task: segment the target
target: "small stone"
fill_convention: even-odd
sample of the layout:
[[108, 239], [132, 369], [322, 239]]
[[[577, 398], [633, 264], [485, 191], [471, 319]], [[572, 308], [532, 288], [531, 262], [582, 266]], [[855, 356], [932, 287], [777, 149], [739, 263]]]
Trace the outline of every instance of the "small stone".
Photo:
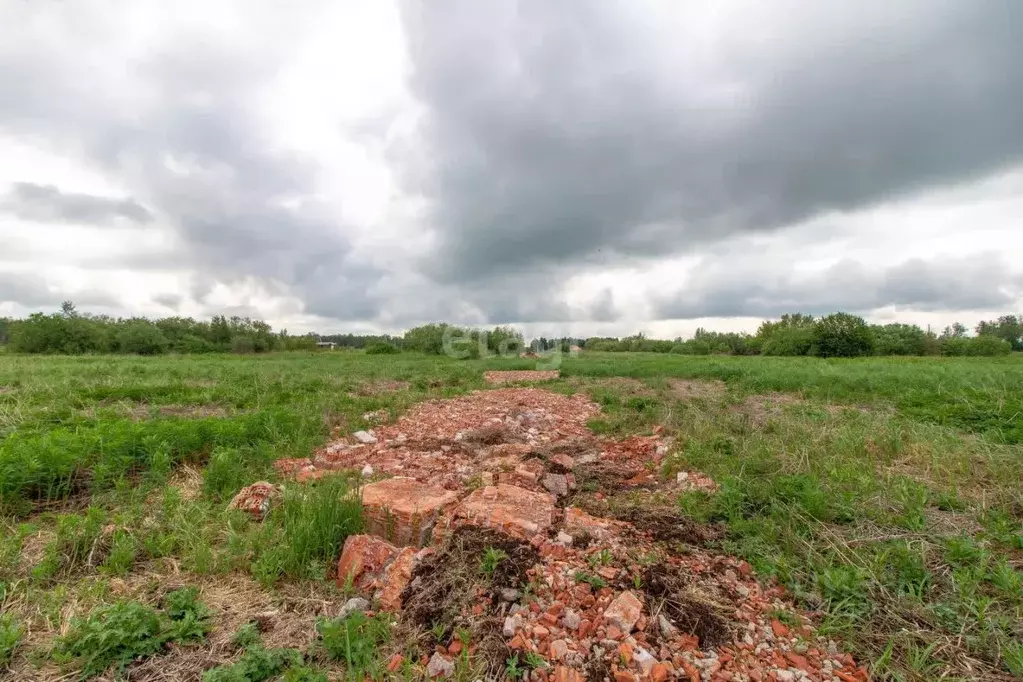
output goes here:
[[362, 476], [367, 478], [373, 476], [374, 470], [371, 465], [367, 463], [363, 468], [361, 474]]
[[574, 540], [573, 536], [563, 531], [559, 531], [559, 532], [556, 538], [556, 542], [567, 547], [572, 545]]
[[353, 433], [352, 436], [358, 441], [363, 444], [373, 444], [377, 443], [377, 439], [371, 432], [365, 431], [360, 430]]
[[642, 647], [635, 646], [634, 649], [633, 656], [636, 663], [642, 671], [644, 675], [648, 675], [657, 661], [652, 654]]
[[464, 645], [461, 640], [455, 638], [449, 645], [447, 650], [450, 655], [458, 655], [462, 650]]
[[516, 615], [505, 617], [502, 634], [506, 637], [513, 637], [516, 633], [521, 624], [521, 618]]
[[780, 669], [774, 671], [776, 678], [779, 682], [792, 682], [796, 679], [794, 673], [788, 670]]
[[660, 662], [653, 664], [650, 674], [652, 682], [665, 682], [669, 675], [670, 671], [668, 666], [665, 663]]
[[672, 639], [676, 637], [679, 632], [678, 628], [669, 621], [665, 615], [659, 613], [658, 618], [658, 625], [662, 636], [666, 639]]
[[557, 474], [549, 473], [544, 476], [542, 482], [543, 486], [550, 492], [556, 496], [563, 497], [568, 495], [569, 491], [568, 478], [563, 474]]
[[685, 471], [679, 471], [676, 476], [676, 480], [677, 484], [682, 484], [687, 482], [689, 478], [689, 473]]
[[427, 666], [427, 675], [432, 678], [437, 677], [447, 677], [454, 673], [454, 662], [448, 659], [436, 651], [431, 658]]
[[737, 585], [735, 588], [737, 593], [743, 598], [747, 598], [750, 594], [750, 589], [742, 585]]
[[395, 672], [400, 668], [404, 661], [404, 657], [400, 654], [397, 653], [392, 656], [387, 666], [387, 671], [391, 673]]
[[361, 613], [369, 610], [371, 605], [369, 601], [361, 597], [355, 597], [348, 600], [341, 608], [338, 613], [338, 618], [345, 618], [353, 613], [357, 612]]
[[564, 627], [570, 630], [577, 630], [581, 622], [581, 618], [578, 613], [571, 609], [567, 609], [562, 620]]
[[519, 590], [512, 588], [502, 588], [500, 591], [500, 596], [503, 601], [511, 603], [517, 601], [521, 597], [521, 593]]

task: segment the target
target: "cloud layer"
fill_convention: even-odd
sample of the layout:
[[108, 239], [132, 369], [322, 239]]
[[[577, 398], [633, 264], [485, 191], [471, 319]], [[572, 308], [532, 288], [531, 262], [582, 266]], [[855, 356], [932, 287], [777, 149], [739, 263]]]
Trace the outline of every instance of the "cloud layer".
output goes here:
[[[269, 2], [134, 4], [130, 11], [112, 13], [102, 2], [5, 4], [0, 19], [23, 28], [0, 46], [0, 149], [18, 150], [0, 157], [0, 238], [11, 246], [0, 258], [0, 297], [19, 312], [50, 305], [51, 291], [104, 291], [111, 309], [154, 314], [205, 314], [234, 305], [291, 328], [395, 328], [432, 318], [484, 323], [620, 324], [623, 332], [656, 320], [771, 316], [791, 310], [875, 310], [894, 307], [912, 314], [1011, 309], [1022, 304], [1019, 264], [996, 255], [1023, 246], [1015, 224], [1023, 181], [1023, 48], [1013, 29], [1023, 23], [1023, 5], [965, 0], [910, 0], [901, 3], [781, 2], [636, 3], [451, 1], [343, 4], [309, 0], [293, 8]], [[115, 240], [103, 254], [54, 246], [61, 245]], [[114, 282], [137, 281], [128, 296]]]

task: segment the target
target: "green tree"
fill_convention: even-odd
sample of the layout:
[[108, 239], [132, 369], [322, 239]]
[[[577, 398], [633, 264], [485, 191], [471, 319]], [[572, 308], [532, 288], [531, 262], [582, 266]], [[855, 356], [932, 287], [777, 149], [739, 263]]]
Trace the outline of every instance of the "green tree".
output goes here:
[[981, 336], [993, 336], [1008, 342], [1014, 351], [1023, 351], [1023, 315], [1004, 315], [993, 321], [981, 321], [976, 328], [976, 335]]
[[924, 355], [927, 350], [927, 335], [920, 327], [913, 325], [895, 323], [897, 324], [877, 325], [871, 327], [874, 338], [874, 354], [879, 355]]
[[838, 312], [821, 318], [814, 323], [811, 354], [821, 357], [857, 357], [871, 354], [873, 350], [873, 337], [869, 326], [863, 318], [846, 313]]

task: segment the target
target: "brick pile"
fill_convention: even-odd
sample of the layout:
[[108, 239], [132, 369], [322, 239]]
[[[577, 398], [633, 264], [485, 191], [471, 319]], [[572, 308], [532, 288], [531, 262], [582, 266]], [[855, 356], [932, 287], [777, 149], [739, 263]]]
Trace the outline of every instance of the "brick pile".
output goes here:
[[[598, 517], [573, 505], [579, 494], [576, 478], [592, 471], [611, 476], [622, 487], [675, 493], [692, 488], [714, 490], [714, 482], [699, 472], [682, 472], [665, 483], [656, 475], [671, 443], [659, 433], [617, 441], [595, 437], [585, 424], [599, 412], [599, 407], [581, 395], [566, 396], [533, 388], [501, 388], [416, 406], [396, 422], [352, 438], [333, 442], [308, 459], [278, 461], [278, 470], [304, 481], [340, 469], [361, 471], [374, 480], [362, 488], [368, 534], [347, 538], [338, 567], [338, 580], [373, 595], [384, 609], [396, 611], [417, 564], [457, 530], [465, 526], [487, 528], [533, 546], [541, 559], [528, 570], [529, 587], [481, 598], [468, 616], [495, 615], [502, 619], [505, 642], [512, 651], [548, 663], [529, 672], [529, 679], [562, 682], [606, 679], [621, 682], [678, 680], [734, 682], [865, 681], [868, 673], [832, 643], [814, 636], [807, 617], [795, 610], [780, 587], [758, 583], [749, 564], [693, 546], [678, 554], [676, 547], [625, 521]], [[431, 675], [450, 675], [452, 653], [438, 650], [422, 662]]]

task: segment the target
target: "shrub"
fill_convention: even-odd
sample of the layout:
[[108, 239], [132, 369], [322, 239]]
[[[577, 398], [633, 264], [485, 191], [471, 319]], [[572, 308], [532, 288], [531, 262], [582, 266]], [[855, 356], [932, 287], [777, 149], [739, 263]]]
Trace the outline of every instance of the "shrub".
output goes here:
[[838, 312], [824, 317], [814, 323], [813, 330], [811, 354], [821, 357], [857, 357], [871, 354], [873, 350], [873, 338], [869, 327], [863, 318], [845, 313]]
[[881, 356], [898, 355], [924, 355], [927, 350], [927, 335], [921, 328], [915, 325], [903, 324], [889, 324], [872, 326], [874, 341], [874, 353]]
[[391, 344], [383, 342], [375, 342], [366, 346], [365, 353], [372, 355], [383, 355], [398, 354], [402, 351], [395, 346]]
[[945, 337], [940, 340], [941, 354], [945, 356], [1000, 356], [1010, 354], [1012, 345], [1007, 341], [992, 335], [985, 334], [977, 337]]
[[780, 356], [803, 356], [809, 354], [813, 343], [814, 331], [812, 326], [785, 326], [773, 330], [763, 343], [762, 350], [763, 355]]
[[441, 323], [442, 324], [430, 324], [412, 328], [405, 332], [403, 345], [407, 349], [420, 352], [439, 355], [444, 352], [444, 335], [449, 325]]
[[169, 342], [159, 328], [147, 320], [139, 319], [132, 319], [123, 324], [115, 334], [114, 348], [117, 352], [140, 355], [157, 355], [167, 352]]

